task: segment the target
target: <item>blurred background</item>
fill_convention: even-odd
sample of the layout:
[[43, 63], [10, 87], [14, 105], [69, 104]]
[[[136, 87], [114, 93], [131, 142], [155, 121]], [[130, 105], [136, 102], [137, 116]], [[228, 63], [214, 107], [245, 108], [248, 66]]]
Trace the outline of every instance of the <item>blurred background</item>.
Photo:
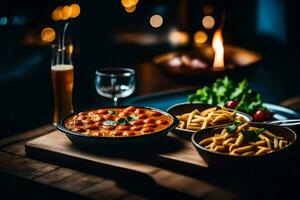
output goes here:
[[213, 79], [209, 76], [200, 76], [192, 81], [183, 81], [178, 77], [161, 70], [153, 62], [154, 57], [170, 51], [183, 51], [211, 44], [213, 34], [218, 28], [222, 28], [224, 43], [251, 50], [262, 56], [262, 60], [251, 67], [250, 73], [234, 73], [229, 75], [234, 79], [238, 80], [248, 78], [253, 87], [262, 94], [263, 98], [266, 102], [276, 103], [299, 94], [300, 85], [298, 83], [300, 69], [299, 30], [299, 16], [296, 2], [280, 0], [250, 0], [246, 1], [230, 0], [174, 0], [170, 1], [154, 0], [78, 1], [47, 0], [38, 2], [31, 0], [23, 1], [12, 0], [1, 2], [0, 13], [0, 75], [1, 137], [27, 130], [52, 122], [53, 102], [50, 73], [51, 59], [51, 45], [56, 43], [65, 23], [70, 22], [67, 37], [67, 42], [73, 53], [73, 62], [75, 69], [74, 105], [76, 110], [96, 106], [106, 105], [108, 101], [97, 95], [94, 85], [95, 70], [104, 67], [114, 66], [119, 67], [131, 67], [136, 69], [138, 73], [138, 86], [134, 96], [172, 89], [191, 87], [197, 87], [210, 83]]

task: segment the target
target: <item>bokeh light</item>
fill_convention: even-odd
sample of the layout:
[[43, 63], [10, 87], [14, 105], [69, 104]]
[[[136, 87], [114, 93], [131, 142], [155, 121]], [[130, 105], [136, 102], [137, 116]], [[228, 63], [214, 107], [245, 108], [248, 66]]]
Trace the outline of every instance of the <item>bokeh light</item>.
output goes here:
[[60, 7], [58, 7], [53, 11], [51, 16], [54, 21], [57, 21], [62, 19], [62, 11], [61, 13], [62, 7], [58, 6]]
[[135, 11], [136, 9], [136, 5], [134, 5], [130, 7], [125, 7], [125, 11], [128, 13], [131, 13]]
[[151, 15], [150, 21], [150, 25], [155, 28], [156, 28], [160, 27], [163, 23], [163, 18], [159, 15], [153, 15], [152, 17]]
[[67, 20], [71, 18], [75, 18], [79, 16], [81, 11], [80, 6], [77, 4], [72, 4], [69, 6], [67, 5], [63, 6], [59, 6], [52, 12], [51, 16], [54, 21], [65, 20]]
[[194, 42], [197, 44], [202, 44], [206, 42], [208, 38], [207, 34], [203, 31], [197, 31], [196, 33], [195, 31], [194, 38]]
[[75, 18], [79, 16], [81, 11], [80, 6], [77, 4], [71, 4], [70, 7], [72, 9], [72, 13], [70, 17], [71, 18]]
[[7, 17], [0, 17], [0, 24], [1, 26], [5, 26], [6, 25], [8, 21]]
[[170, 32], [168, 38], [171, 44], [175, 46], [179, 46], [187, 44], [189, 41], [189, 36], [187, 32], [174, 30]]
[[202, 21], [203, 28], [204, 27], [207, 29], [212, 29], [214, 27], [215, 23], [215, 21], [213, 17], [211, 16], [205, 16]]
[[48, 43], [54, 41], [54, 40], [56, 36], [56, 34], [53, 28], [49, 27], [44, 28], [41, 32], [41, 37], [43, 41]]
[[121, 4], [126, 8], [128, 8], [134, 6], [138, 3], [138, 0], [121, 0]]
[[73, 11], [71, 7], [69, 6], [64, 6], [62, 9], [62, 19], [65, 20], [69, 19], [71, 16]]

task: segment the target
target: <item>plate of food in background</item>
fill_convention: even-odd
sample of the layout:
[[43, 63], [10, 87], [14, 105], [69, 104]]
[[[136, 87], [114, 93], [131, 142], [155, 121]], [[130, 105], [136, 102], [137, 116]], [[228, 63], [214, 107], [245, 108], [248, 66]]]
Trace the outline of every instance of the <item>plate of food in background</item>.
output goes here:
[[197, 103], [193, 104], [189, 103], [182, 103], [172, 106], [166, 111], [171, 114], [176, 116], [179, 121], [179, 124], [172, 132], [184, 138], [191, 138], [192, 134], [200, 130], [208, 128], [214, 128], [218, 127], [237, 122], [237, 121], [242, 122], [248, 122], [252, 121], [252, 117], [250, 115], [234, 110], [223, 107], [214, 106], [214, 105], [205, 104]]
[[235, 83], [226, 76], [222, 79], [218, 79], [210, 86], [205, 86], [198, 89], [195, 93], [188, 96], [188, 101], [191, 103], [202, 103], [209, 104], [217, 106], [223, 106], [227, 108], [234, 109], [249, 114], [253, 119], [253, 121], [259, 122], [263, 122], [275, 119], [272, 112], [268, 108], [268, 104], [264, 104], [260, 94], [251, 88], [247, 80], [245, 79], [240, 82]]

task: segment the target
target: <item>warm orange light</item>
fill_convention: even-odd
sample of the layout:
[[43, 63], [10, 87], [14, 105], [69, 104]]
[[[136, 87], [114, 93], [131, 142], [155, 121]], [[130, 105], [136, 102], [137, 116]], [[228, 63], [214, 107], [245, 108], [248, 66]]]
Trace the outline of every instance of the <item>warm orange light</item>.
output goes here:
[[71, 18], [75, 18], [79, 16], [80, 14], [80, 10], [81, 12], [80, 6], [77, 4], [71, 4], [70, 7], [72, 9], [72, 13], [70, 17]]
[[68, 45], [66, 50], [67, 50], [68, 55], [72, 55], [73, 51], [73, 44], [70, 44]]
[[201, 44], [206, 42], [208, 38], [207, 34], [203, 31], [197, 31], [194, 35], [194, 42], [197, 44]]
[[138, 3], [139, 0], [121, 0], [121, 4], [126, 8], [128, 8], [134, 6]]
[[60, 6], [58, 7], [53, 11], [51, 16], [54, 21], [57, 21], [62, 19], [62, 8], [64, 8]]
[[54, 40], [56, 36], [56, 34], [53, 28], [48, 27], [44, 28], [41, 32], [41, 37], [44, 42], [50, 42], [54, 41]]
[[159, 15], [153, 15], [152, 17], [151, 15], [150, 21], [150, 25], [155, 28], [156, 28], [160, 27], [163, 23], [163, 18]]
[[184, 45], [188, 43], [189, 41], [189, 36], [187, 32], [180, 31], [174, 30], [172, 31], [171, 31], [168, 37], [169, 40], [172, 45], [177, 46]]
[[136, 9], [136, 5], [134, 5], [130, 7], [125, 7], [125, 11], [128, 13], [133, 13]]
[[212, 46], [214, 50], [215, 54], [214, 60], [213, 67], [215, 70], [223, 70], [224, 68], [224, 50], [222, 34], [222, 30], [220, 29], [218, 29], [214, 34], [212, 42]]
[[65, 20], [66, 20], [71, 17], [73, 11], [71, 7], [69, 6], [64, 6], [62, 9], [62, 19]]
[[211, 16], [205, 16], [202, 20], [202, 25], [207, 29], [212, 29], [214, 27], [215, 23], [215, 21], [213, 17]]

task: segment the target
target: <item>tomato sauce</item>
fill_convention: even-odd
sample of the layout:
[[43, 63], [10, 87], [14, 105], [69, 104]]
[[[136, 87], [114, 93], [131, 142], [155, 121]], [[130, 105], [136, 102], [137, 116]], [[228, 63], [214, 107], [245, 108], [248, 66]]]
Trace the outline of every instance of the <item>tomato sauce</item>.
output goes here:
[[91, 136], [102, 137], [125, 137], [136, 136], [158, 132], [170, 126], [173, 122], [173, 118], [167, 115], [155, 110], [147, 108], [138, 108], [131, 106], [124, 108], [107, 108], [94, 110], [85, 112], [81, 112], [66, 119], [64, 124], [67, 129], [74, 132]]

